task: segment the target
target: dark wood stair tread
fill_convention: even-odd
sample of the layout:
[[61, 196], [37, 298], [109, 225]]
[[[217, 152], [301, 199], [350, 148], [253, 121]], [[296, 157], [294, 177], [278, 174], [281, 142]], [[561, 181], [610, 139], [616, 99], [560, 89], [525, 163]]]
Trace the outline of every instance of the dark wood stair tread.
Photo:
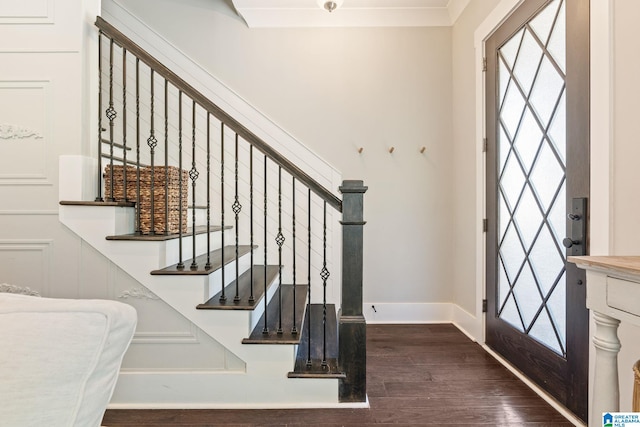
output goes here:
[[[106, 239], [109, 240], [134, 241], [165, 241], [179, 238], [180, 234], [151, 234], [131, 233], [129, 234], [107, 236]], [[201, 226], [196, 226], [195, 231], [196, 235], [207, 233], [207, 228], [206, 224]], [[188, 228], [186, 232], [182, 234], [182, 237], [186, 237], [193, 236], [193, 228]], [[222, 230], [222, 227], [218, 226], [210, 226], [209, 229], [212, 232], [217, 232]], [[230, 229], [230, 226], [225, 226], [225, 229]], [[235, 246], [233, 246], [234, 252], [235, 254]]]
[[135, 207], [135, 202], [113, 201], [59, 201], [59, 205], [70, 206], [106, 206], [127, 207]]
[[[326, 321], [326, 366], [322, 366], [323, 354], [323, 304], [311, 304], [305, 314], [305, 320], [301, 339], [298, 348], [294, 371], [288, 373], [288, 378], [338, 378], [342, 379], [347, 378], [345, 374], [339, 370], [338, 363], [338, 350], [337, 321], [335, 308], [335, 304], [327, 304], [326, 309], [327, 316]], [[309, 339], [309, 331], [308, 324], [309, 314], [311, 317], [311, 365], [307, 367]]]
[[[222, 259], [222, 248], [210, 252], [210, 264], [209, 268], [205, 268], [207, 263], [207, 255], [206, 253], [195, 258], [197, 267], [192, 270], [191, 266], [193, 259], [183, 260], [184, 269], [178, 268], [178, 263], [159, 270], [152, 270], [151, 275], [208, 275], [219, 269], [223, 265], [229, 264], [236, 259], [236, 249], [235, 245], [224, 246], [224, 263]], [[253, 248], [249, 245], [240, 245], [238, 248], [238, 258], [250, 252]], [[252, 247], [256, 248], [257, 246]]]
[[282, 300], [281, 304], [282, 308], [282, 333], [278, 333], [278, 327], [280, 322], [279, 309], [279, 303], [278, 289], [269, 303], [267, 309], [267, 319], [268, 333], [263, 333], [265, 318], [264, 313], [261, 317], [249, 338], [243, 339], [242, 344], [298, 344], [302, 334], [302, 323], [305, 310], [308, 289], [308, 285], [295, 285], [295, 300], [296, 304], [295, 317], [295, 322], [297, 333], [292, 333], [292, 329], [294, 322], [293, 310], [294, 292], [294, 285], [281, 285], [280, 288]]
[[[235, 280], [225, 287], [225, 291], [226, 301], [220, 301], [221, 291], [215, 295], [206, 302], [197, 306], [196, 309], [209, 309], [254, 310], [264, 296], [265, 286], [264, 265], [252, 265], [253, 275], [253, 291], [254, 301], [248, 301], [251, 294], [251, 271], [247, 270], [238, 277], [238, 291], [239, 301], [234, 301], [236, 290]], [[267, 265], [266, 272], [266, 277], [267, 289], [272, 285], [279, 272], [278, 266], [272, 265]]]

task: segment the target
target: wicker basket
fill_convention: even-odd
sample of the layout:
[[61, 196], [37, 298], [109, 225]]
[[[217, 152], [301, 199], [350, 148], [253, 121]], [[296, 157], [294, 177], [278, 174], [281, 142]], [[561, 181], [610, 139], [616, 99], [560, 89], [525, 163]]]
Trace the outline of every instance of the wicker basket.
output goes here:
[[[187, 231], [188, 181], [188, 172], [182, 169], [182, 203], [180, 203], [180, 169], [172, 166], [167, 167], [158, 166], [153, 168], [149, 167], [140, 168], [140, 202], [138, 207], [140, 220], [138, 228], [141, 233], [146, 234], [152, 233], [152, 225], [155, 233], [162, 234], [166, 232], [170, 234], [178, 234], [181, 227], [183, 233]], [[137, 201], [137, 167], [127, 166], [127, 183], [126, 188], [128, 201]], [[114, 186], [113, 192], [115, 200], [124, 200], [124, 179], [122, 166], [114, 166], [113, 172]], [[105, 196], [111, 198], [111, 181], [110, 164], [105, 169]], [[153, 213], [152, 210], [152, 174], [153, 176]], [[168, 205], [168, 219], [165, 205], [165, 200]], [[180, 219], [182, 219], [180, 228]]]

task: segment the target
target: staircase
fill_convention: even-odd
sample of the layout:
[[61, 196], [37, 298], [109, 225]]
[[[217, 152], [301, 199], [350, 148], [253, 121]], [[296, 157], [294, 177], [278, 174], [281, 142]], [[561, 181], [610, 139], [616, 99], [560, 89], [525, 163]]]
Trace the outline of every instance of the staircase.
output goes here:
[[[217, 372], [188, 372], [178, 378], [169, 373], [149, 375], [121, 372], [113, 402], [120, 407], [320, 407], [366, 402], [365, 322], [362, 313], [362, 247], [364, 186], [361, 181], [345, 181], [341, 187], [342, 201], [103, 19], [98, 17], [96, 25], [99, 29], [99, 112], [97, 158], [63, 156], [60, 161], [61, 185], [60, 219], [67, 227], [155, 295], [244, 362], [244, 368]], [[334, 247], [332, 217], [342, 212], [341, 270], [336, 272], [328, 252]], [[340, 307], [330, 299], [336, 276]], [[148, 391], [140, 398], [141, 387]]]

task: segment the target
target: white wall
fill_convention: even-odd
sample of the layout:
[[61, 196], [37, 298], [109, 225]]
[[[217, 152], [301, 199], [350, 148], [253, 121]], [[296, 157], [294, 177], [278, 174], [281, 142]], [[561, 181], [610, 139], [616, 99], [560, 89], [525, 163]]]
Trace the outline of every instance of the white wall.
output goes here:
[[[249, 29], [221, 2], [157, 0], [116, 0], [122, 5], [299, 140], [342, 172], [344, 179], [363, 179], [370, 189], [365, 196], [365, 307], [384, 302], [403, 304], [452, 302], [452, 289], [450, 285], [452, 242], [452, 184], [453, 171], [451, 135], [451, 28], [381, 28]], [[386, 308], [378, 309], [377, 317], [385, 317]], [[376, 318], [368, 309], [367, 318]], [[395, 149], [392, 155], [387, 151], [392, 145]]]

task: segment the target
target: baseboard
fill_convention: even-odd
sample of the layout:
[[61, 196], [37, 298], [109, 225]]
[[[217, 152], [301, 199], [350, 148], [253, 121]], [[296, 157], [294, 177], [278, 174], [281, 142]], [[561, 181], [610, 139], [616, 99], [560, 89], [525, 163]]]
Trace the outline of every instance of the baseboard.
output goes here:
[[454, 304], [448, 303], [388, 303], [368, 302], [364, 304], [364, 313], [367, 323], [374, 324], [413, 324], [436, 323], [452, 323], [453, 319], [453, 308]]
[[483, 323], [482, 319], [475, 316], [465, 310], [456, 304], [452, 304], [452, 323], [471, 340], [475, 342], [484, 342], [483, 327]]

